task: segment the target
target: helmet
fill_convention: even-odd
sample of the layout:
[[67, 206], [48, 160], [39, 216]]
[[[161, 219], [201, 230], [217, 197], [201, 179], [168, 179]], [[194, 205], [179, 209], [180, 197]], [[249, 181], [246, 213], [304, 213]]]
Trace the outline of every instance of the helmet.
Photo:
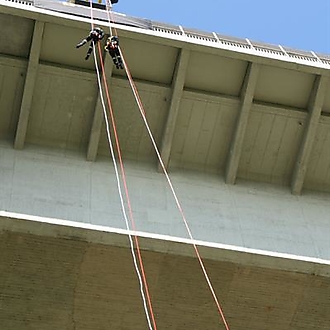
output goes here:
[[97, 27], [94, 29], [94, 30], [99, 33], [103, 32], [101, 28]]
[[115, 42], [115, 43], [119, 44], [119, 38], [116, 36], [112, 36], [111, 38], [111, 42]]
[[93, 33], [95, 39], [99, 40], [103, 39], [104, 35], [104, 31], [100, 28], [99, 27], [95, 28], [92, 32], [92, 35]]

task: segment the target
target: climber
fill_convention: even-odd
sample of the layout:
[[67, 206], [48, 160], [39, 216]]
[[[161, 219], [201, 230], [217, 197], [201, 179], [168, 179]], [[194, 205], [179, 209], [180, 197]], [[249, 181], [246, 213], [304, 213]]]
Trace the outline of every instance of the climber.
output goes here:
[[107, 42], [105, 48], [109, 53], [113, 60], [113, 62], [115, 65], [117, 69], [124, 69], [124, 67], [120, 52], [119, 45], [119, 40], [117, 36], [112, 36], [107, 39]]
[[91, 41], [91, 42], [86, 55], [85, 60], [87, 60], [92, 52], [94, 47], [98, 41], [102, 40], [103, 36], [104, 38], [104, 33], [102, 29], [98, 27], [97, 27], [90, 31], [89, 35], [85, 38], [79, 43], [77, 44], [76, 48], [79, 48], [84, 45], [88, 42]]

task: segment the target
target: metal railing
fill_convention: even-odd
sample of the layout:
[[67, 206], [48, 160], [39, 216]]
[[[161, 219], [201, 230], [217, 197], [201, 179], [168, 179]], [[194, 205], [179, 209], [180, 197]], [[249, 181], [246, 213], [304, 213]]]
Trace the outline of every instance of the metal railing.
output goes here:
[[250, 50], [261, 55], [286, 57], [295, 60], [299, 60], [307, 62], [316, 63], [318, 62], [330, 66], [330, 55], [325, 55], [317, 54], [312, 51], [306, 51], [298, 50], [278, 45], [273, 45], [265, 43], [252, 41], [247, 39], [226, 36], [216, 33], [209, 33], [202, 31], [187, 29], [180, 26], [173, 26], [166, 24], [152, 22], [152, 30], [166, 34], [175, 34], [184, 36], [191, 39], [199, 40], [203, 42], [217, 43], [223, 45], [232, 47], [238, 50]]
[[31, 6], [35, 5], [34, 4], [34, 0], [5, 0], [3, 1], [9, 2], [21, 4]]
[[[319, 63], [330, 67], [330, 55], [319, 54], [312, 51], [306, 51], [298, 50], [278, 45], [273, 45], [265, 43], [252, 41], [246, 39], [222, 35], [214, 32], [207, 32], [194, 29], [185, 28], [181, 26], [174, 25], [143, 19], [133, 17], [113, 12], [112, 18], [115, 23], [139, 28], [147, 30], [151, 30], [166, 35], [187, 38], [187, 40], [198, 41], [212, 45], [222, 45], [240, 51], [250, 51], [256, 54], [269, 57], [275, 57], [284, 59], [288, 58], [295, 61], [300, 61], [312, 63]], [[90, 9], [80, 4], [84, 0], [78, 0], [79, 4], [75, 4], [75, 0], [68, 1], [75, 7], [67, 6], [63, 2], [55, 0], [3, 0], [3, 1], [38, 7], [55, 11], [86, 17], [90, 18]], [[95, 14], [95, 18], [101, 20], [107, 21], [107, 15], [101, 7]]]

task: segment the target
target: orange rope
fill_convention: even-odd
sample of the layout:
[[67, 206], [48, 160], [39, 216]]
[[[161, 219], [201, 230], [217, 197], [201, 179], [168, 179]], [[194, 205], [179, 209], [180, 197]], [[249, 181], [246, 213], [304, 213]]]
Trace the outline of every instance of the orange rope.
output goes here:
[[[103, 60], [101, 55], [101, 51], [100, 44], [98, 44], [99, 54], [102, 71], [102, 75], [106, 93], [109, 108], [110, 116], [115, 138], [116, 146], [122, 177], [129, 213], [130, 218], [134, 232], [136, 229], [132, 209], [129, 196], [126, 178], [121, 152], [116, 126], [110, 96], [106, 79], [106, 74], [105, 72]], [[148, 286], [146, 275], [142, 258], [138, 237], [134, 234], [134, 239], [136, 246], [137, 253], [141, 271], [146, 294], [149, 308], [153, 324], [155, 330], [157, 330], [157, 327], [152, 305], [151, 299]]]
[[[123, 55], [123, 54], [120, 48], [121, 56], [123, 60], [125, 70], [142, 117], [144, 121], [156, 152], [160, 163], [174, 196], [177, 206], [180, 212], [186, 228], [191, 239], [193, 241], [193, 237], [187, 221], [184, 214], [183, 210], [174, 190], [174, 188], [168, 174], [160, 154], [149, 127], [145, 114], [145, 110], [137, 89]], [[129, 212], [133, 228], [135, 231], [135, 226], [127, 188], [124, 169], [120, 151], [118, 137], [115, 128], [115, 124], [111, 106], [110, 103], [110, 98], [106, 81], [103, 61], [100, 54], [100, 58], [102, 69], [104, 82], [109, 105], [112, 124], [113, 125], [116, 142], [118, 155], [120, 163], [125, 191], [129, 209]], [[193, 242], [193, 246], [198, 260], [213, 298], [226, 330], [230, 330], [223, 311], [212, 284], [208, 275], [197, 245]], [[148, 301], [148, 303], [152, 318], [155, 330], [157, 329], [153, 311], [144, 269], [137, 236], [134, 236], [136, 244], [139, 260]], [[109, 12], [107, 10], [110, 27], [110, 31], [112, 34], [111, 27], [111, 21]], [[117, 35], [117, 31], [114, 27], [115, 35]], [[106, 0], [108, 4], [109, 0]], [[99, 53], [100, 51], [100, 45], [99, 47]]]
[[[123, 55], [120, 50], [126, 72], [128, 78], [135, 98], [140, 111], [141, 115], [146, 127], [150, 137], [160, 163], [167, 180], [175, 199], [178, 208], [180, 212], [186, 228], [190, 238], [193, 241], [193, 237], [181, 205], [176, 194], [173, 186], [166, 169], [157, 146], [147, 121], [143, 104], [140, 97], [137, 89]], [[197, 246], [194, 242], [192, 242], [195, 252], [203, 273], [216, 305], [219, 313], [226, 329], [226, 330], [230, 330], [223, 311], [209, 277], [206, 270], [205, 266], [201, 257]]]
[[[135, 230], [135, 224], [127, 186], [125, 172], [122, 159], [121, 154], [117, 132], [112, 107], [110, 96], [108, 88], [102, 55], [100, 44], [98, 41], [98, 50], [102, 71], [102, 75], [105, 88], [111, 120], [114, 132], [117, 150], [122, 176], [125, 192], [126, 197], [129, 211], [130, 219], [132, 223], [133, 230]], [[143, 280], [144, 288], [147, 298], [148, 305], [152, 320], [154, 330], [157, 330], [157, 327], [152, 305], [149, 290], [145, 271], [139, 244], [138, 237], [134, 234], [134, 239], [136, 246], [137, 253]], [[90, 0], [91, 18], [91, 25], [92, 29], [94, 28], [92, 0]], [[110, 18], [108, 23], [111, 25]], [[117, 33], [116, 28], [115, 31]], [[111, 26], [110, 30], [111, 33]]]

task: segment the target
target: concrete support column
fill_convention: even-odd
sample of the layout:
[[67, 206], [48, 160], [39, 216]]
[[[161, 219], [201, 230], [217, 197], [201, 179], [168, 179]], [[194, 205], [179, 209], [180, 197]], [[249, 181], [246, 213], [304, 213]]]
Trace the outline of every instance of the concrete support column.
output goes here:
[[[90, 134], [87, 152], [87, 156], [86, 157], [88, 161], [96, 161], [97, 154], [100, 138], [103, 120], [104, 117], [100, 94], [98, 91], [98, 95], [94, 111], [94, 116]], [[113, 63], [110, 56], [105, 56], [104, 60], [104, 64], [108, 86], [109, 86], [113, 68]], [[107, 105], [107, 101], [105, 93], [104, 83], [102, 78], [102, 87], [104, 92], [103, 95], [105, 104]]]
[[292, 194], [296, 195], [300, 195], [302, 191], [303, 185], [307, 170], [308, 164], [319, 122], [329, 80], [327, 77], [321, 76], [317, 76], [314, 83], [310, 98], [308, 109], [309, 114], [306, 125], [302, 142], [300, 148], [295, 166], [292, 177], [291, 188]]
[[233, 138], [231, 143], [229, 155], [227, 159], [225, 178], [225, 182], [229, 184], [234, 184], [236, 180], [237, 173], [242, 150], [243, 143], [246, 129], [255, 91], [260, 70], [260, 65], [253, 63], [249, 63], [243, 85], [241, 95], [241, 106], [239, 115], [237, 120], [236, 127]]
[[[162, 140], [160, 153], [164, 164], [166, 168], [169, 166], [170, 155], [174, 133], [177, 116], [179, 111], [180, 103], [183, 91], [185, 78], [189, 60], [190, 51], [185, 49], [181, 49], [176, 65], [172, 83], [172, 93], [171, 100], [169, 108], [167, 120], [165, 126]], [[158, 169], [161, 170], [160, 164]]]
[[43, 33], [44, 29], [44, 22], [35, 21], [33, 36], [30, 50], [29, 59], [27, 70], [20, 111], [16, 134], [14, 144], [14, 149], [22, 149], [24, 146], [28, 123], [33, 94], [38, 70], [39, 60], [42, 42]]

